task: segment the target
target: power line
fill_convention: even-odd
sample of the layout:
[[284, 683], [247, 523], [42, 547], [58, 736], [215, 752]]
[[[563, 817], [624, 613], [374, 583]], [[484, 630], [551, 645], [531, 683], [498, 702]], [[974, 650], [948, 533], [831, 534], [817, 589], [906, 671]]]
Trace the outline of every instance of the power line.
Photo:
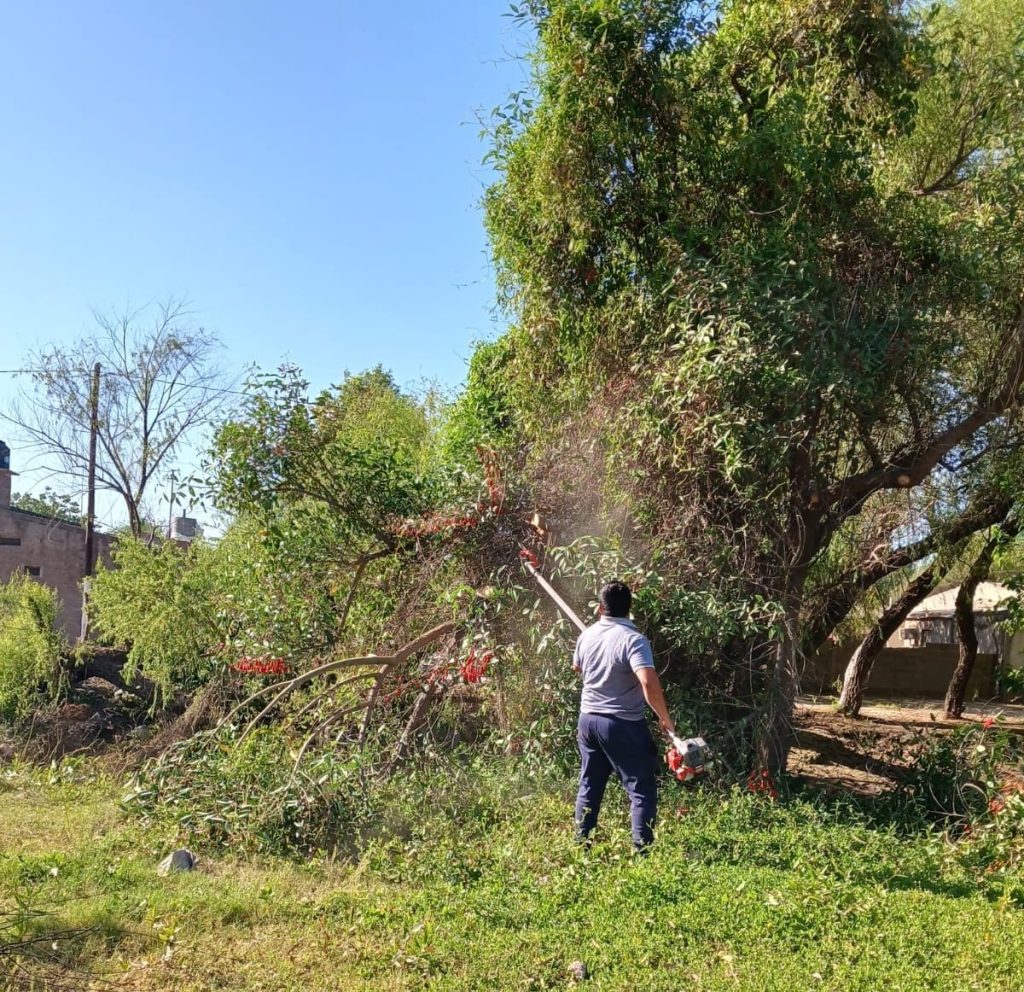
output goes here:
[[[184, 381], [175, 381], [158, 378], [149, 380], [151, 384], [168, 385], [180, 389], [200, 389], [212, 394], [240, 396], [244, 398], [253, 396], [251, 391], [212, 386]], [[28, 374], [33, 375], [46, 373], [51, 370], [40, 368], [24, 368], [22, 369], [0, 369], [0, 375], [11, 375]], [[101, 376], [116, 377], [131, 381], [131, 377], [128, 373], [117, 370], [102, 371]], [[91, 374], [91, 370], [83, 367], [71, 370], [80, 374], [84, 377]], [[302, 405], [312, 407], [317, 406], [317, 399], [305, 400]]]
[[[153, 384], [173, 386], [178, 389], [201, 389], [211, 393], [225, 395], [234, 395], [244, 397], [252, 395], [247, 391], [183, 381], [176, 381], [156, 378], [148, 381]], [[0, 369], [0, 375], [19, 375], [23, 374], [34, 375], [43, 374], [52, 370], [41, 368], [23, 368], [21, 369]], [[128, 373], [117, 370], [104, 370], [101, 375], [107, 377], [116, 377], [131, 381], [131, 377]], [[84, 367], [69, 370], [84, 376], [91, 375], [91, 370]]]

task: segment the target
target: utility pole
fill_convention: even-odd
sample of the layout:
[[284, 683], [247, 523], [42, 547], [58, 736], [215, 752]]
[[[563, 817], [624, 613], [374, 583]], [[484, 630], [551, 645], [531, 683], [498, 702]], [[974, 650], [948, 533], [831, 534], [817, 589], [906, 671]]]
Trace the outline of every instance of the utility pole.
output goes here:
[[175, 488], [176, 476], [173, 469], [170, 474], [169, 510], [168, 526], [166, 536], [170, 541], [173, 527]]
[[89, 594], [90, 579], [94, 570], [95, 518], [95, 485], [98, 424], [99, 389], [101, 365], [98, 361], [93, 367], [90, 397], [90, 430], [87, 495], [84, 574], [82, 604], [81, 633], [80, 639], [83, 643], [88, 637], [88, 617], [87, 602]]
[[98, 427], [98, 407], [101, 364], [98, 362], [93, 366], [90, 400], [90, 434], [89, 447], [87, 503], [84, 576], [92, 576], [94, 569], [96, 466]]

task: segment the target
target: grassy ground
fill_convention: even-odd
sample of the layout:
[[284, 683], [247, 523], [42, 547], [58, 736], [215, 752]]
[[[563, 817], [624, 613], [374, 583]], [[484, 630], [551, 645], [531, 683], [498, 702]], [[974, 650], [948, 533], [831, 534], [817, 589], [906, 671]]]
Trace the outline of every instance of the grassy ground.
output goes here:
[[87, 927], [92, 933], [57, 945], [57, 956], [102, 974], [116, 989], [220, 989], [559, 989], [569, 986], [568, 964], [581, 959], [591, 972], [583, 987], [608, 990], [1003, 990], [1020, 989], [1024, 980], [1024, 913], [1020, 887], [989, 883], [947, 864], [940, 839], [868, 826], [850, 812], [794, 798], [779, 804], [737, 794], [725, 800], [668, 790], [656, 853], [644, 861], [631, 858], [619, 796], [610, 796], [605, 837], [589, 854], [571, 844], [565, 790], [526, 794], [465, 823], [424, 809], [430, 828], [418, 832], [411, 818], [401, 841], [381, 838], [356, 862], [243, 859], [207, 851], [194, 873], [160, 879], [154, 869], [171, 841], [154, 828], [143, 830], [118, 813], [119, 786], [79, 770], [69, 781], [52, 782], [23, 768], [0, 774], [0, 913], [20, 912], [26, 934]]

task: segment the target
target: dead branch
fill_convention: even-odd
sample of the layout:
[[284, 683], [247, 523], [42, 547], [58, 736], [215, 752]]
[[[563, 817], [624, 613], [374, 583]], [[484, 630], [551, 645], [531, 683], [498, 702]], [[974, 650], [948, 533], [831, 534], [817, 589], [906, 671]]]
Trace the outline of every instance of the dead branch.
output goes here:
[[369, 657], [346, 659], [324, 665], [305, 673], [300, 674], [282, 685], [278, 684], [279, 691], [256, 717], [249, 722], [239, 739], [240, 745], [266, 715], [272, 711], [282, 699], [303, 685], [317, 678], [331, 673], [345, 667], [352, 667], [379, 664], [380, 662], [373, 656]]
[[[217, 729], [227, 724], [241, 711], [254, 702], [274, 693], [272, 697], [256, 716], [247, 721], [238, 740], [239, 745], [249, 736], [259, 723], [283, 701], [304, 685], [337, 672], [357, 668], [369, 669], [351, 675], [308, 701], [292, 719], [297, 720], [343, 686], [369, 680], [373, 683], [366, 698], [354, 704], [333, 709], [307, 733], [300, 747], [292, 772], [291, 781], [297, 773], [302, 759], [310, 747], [323, 731], [345, 718], [361, 711], [364, 715], [360, 725], [358, 741], [362, 746], [367, 736], [371, 712], [379, 696], [381, 684], [388, 674], [417, 653], [456, 629], [456, 622], [446, 622], [435, 627], [404, 645], [392, 655], [374, 655], [336, 660], [299, 674], [283, 683], [275, 683], [253, 693], [239, 704], [222, 720]], [[399, 744], [404, 748], [412, 731], [407, 727]]]
[[429, 710], [439, 694], [439, 687], [435, 682], [426, 686], [416, 699], [401, 736], [396, 744], [391, 758], [386, 767], [384, 774], [388, 774], [407, 756], [413, 736], [425, 722]]

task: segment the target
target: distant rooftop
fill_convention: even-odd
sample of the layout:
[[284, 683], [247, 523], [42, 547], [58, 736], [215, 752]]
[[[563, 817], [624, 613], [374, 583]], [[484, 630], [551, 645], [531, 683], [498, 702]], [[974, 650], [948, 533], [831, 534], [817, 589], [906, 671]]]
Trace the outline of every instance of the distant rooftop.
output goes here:
[[[926, 598], [908, 614], [908, 619], [928, 617], [952, 617], [955, 612], [955, 604], [960, 586], [934, 593]], [[986, 613], [996, 611], [1004, 601], [1015, 596], [1014, 591], [999, 583], [986, 581], [978, 584], [973, 603], [975, 613]]]
[[12, 513], [18, 514], [48, 521], [65, 526], [72, 527], [78, 529], [85, 529], [82, 524], [62, 519], [51, 514], [33, 511], [10, 505], [1, 508]]

